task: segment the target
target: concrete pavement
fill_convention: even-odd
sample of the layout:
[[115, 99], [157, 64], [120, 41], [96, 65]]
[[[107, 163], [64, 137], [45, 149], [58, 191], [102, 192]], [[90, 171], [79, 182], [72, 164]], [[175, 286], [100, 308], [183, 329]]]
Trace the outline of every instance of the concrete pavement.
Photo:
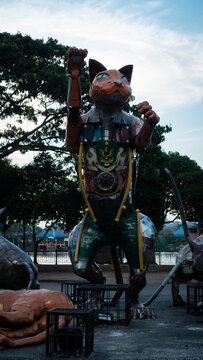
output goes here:
[[[133, 320], [128, 327], [122, 326], [95, 327], [94, 351], [89, 357], [90, 360], [158, 360], [203, 360], [203, 316], [188, 315], [186, 306], [180, 307], [172, 307], [170, 283], [168, 284], [155, 301], [151, 304], [150, 308], [154, 310], [156, 318], [149, 320]], [[45, 360], [45, 344], [40, 345], [13, 349], [6, 349], [0, 348], [0, 359], [7, 360]], [[39, 277], [41, 288], [47, 288], [53, 290], [60, 290], [60, 281], [79, 279], [70, 271], [65, 272], [48, 272], [40, 272]], [[147, 276], [148, 284], [142, 292], [140, 298], [142, 302], [146, 301], [152, 294], [167, 274], [167, 272], [149, 272]], [[114, 283], [114, 273], [106, 270], [107, 282]], [[181, 294], [186, 300], [186, 286], [181, 284]], [[128, 273], [124, 272], [124, 280], [127, 281]], [[58, 357], [51, 357], [55, 360]], [[86, 359], [81, 356], [80, 359]]]

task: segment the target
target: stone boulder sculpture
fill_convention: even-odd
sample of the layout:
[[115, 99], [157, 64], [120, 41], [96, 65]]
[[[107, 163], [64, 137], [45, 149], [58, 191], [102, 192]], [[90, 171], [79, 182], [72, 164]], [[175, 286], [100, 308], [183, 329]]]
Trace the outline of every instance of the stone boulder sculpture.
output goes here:
[[3, 289], [17, 290], [24, 289], [35, 289], [39, 288], [39, 283], [37, 278], [38, 276], [38, 270], [36, 265], [32, 261], [29, 255], [22, 250], [18, 247], [0, 235], [0, 288]]

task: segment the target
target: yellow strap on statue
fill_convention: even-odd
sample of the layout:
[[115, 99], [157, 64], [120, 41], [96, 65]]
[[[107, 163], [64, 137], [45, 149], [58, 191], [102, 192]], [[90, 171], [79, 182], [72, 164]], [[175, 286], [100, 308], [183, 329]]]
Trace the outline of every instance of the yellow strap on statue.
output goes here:
[[142, 245], [141, 228], [140, 222], [140, 218], [139, 213], [141, 212], [137, 209], [136, 208], [137, 222], [137, 226], [138, 242], [138, 246], [139, 256], [140, 270], [143, 270], [144, 266], [143, 265], [143, 258]]
[[128, 195], [130, 187], [132, 175], [132, 152], [131, 148], [128, 148], [128, 155], [129, 161], [128, 176], [127, 183], [124, 195], [119, 208], [117, 215], [116, 214], [115, 222], [119, 222], [122, 211], [126, 209], [126, 206], [124, 205]]
[[76, 245], [74, 260], [74, 262], [78, 262], [78, 258], [80, 245], [82, 235], [84, 227], [85, 224], [88, 216], [88, 213], [86, 213], [81, 225], [78, 235]]
[[78, 168], [78, 173], [79, 181], [83, 197], [86, 204], [91, 217], [93, 221], [93, 222], [97, 222], [97, 220], [95, 216], [89, 201], [86, 193], [83, 181], [82, 172], [82, 161], [83, 147], [83, 143], [80, 143], [79, 155]]

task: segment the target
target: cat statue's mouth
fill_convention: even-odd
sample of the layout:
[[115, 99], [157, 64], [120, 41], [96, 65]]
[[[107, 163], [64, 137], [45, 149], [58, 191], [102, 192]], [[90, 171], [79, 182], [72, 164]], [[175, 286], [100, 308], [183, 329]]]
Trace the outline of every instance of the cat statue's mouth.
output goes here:
[[104, 107], [102, 106], [108, 107], [108, 111], [110, 107], [112, 110], [117, 107], [117, 108], [121, 108], [127, 103], [129, 99], [126, 99], [117, 89], [116, 91], [110, 94], [106, 95], [102, 94], [91, 97], [97, 107]]

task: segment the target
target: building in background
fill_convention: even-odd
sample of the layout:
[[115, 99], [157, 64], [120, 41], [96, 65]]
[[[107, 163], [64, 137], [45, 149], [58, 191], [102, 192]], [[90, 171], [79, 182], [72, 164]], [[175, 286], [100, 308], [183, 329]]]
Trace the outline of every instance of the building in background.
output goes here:
[[36, 238], [38, 242], [42, 237], [43, 239], [39, 244], [39, 250], [48, 251], [53, 251], [57, 250], [62, 251], [67, 249], [68, 248], [68, 244], [69, 234], [62, 231], [53, 230], [49, 230], [46, 235], [46, 231], [44, 231], [36, 235]]

